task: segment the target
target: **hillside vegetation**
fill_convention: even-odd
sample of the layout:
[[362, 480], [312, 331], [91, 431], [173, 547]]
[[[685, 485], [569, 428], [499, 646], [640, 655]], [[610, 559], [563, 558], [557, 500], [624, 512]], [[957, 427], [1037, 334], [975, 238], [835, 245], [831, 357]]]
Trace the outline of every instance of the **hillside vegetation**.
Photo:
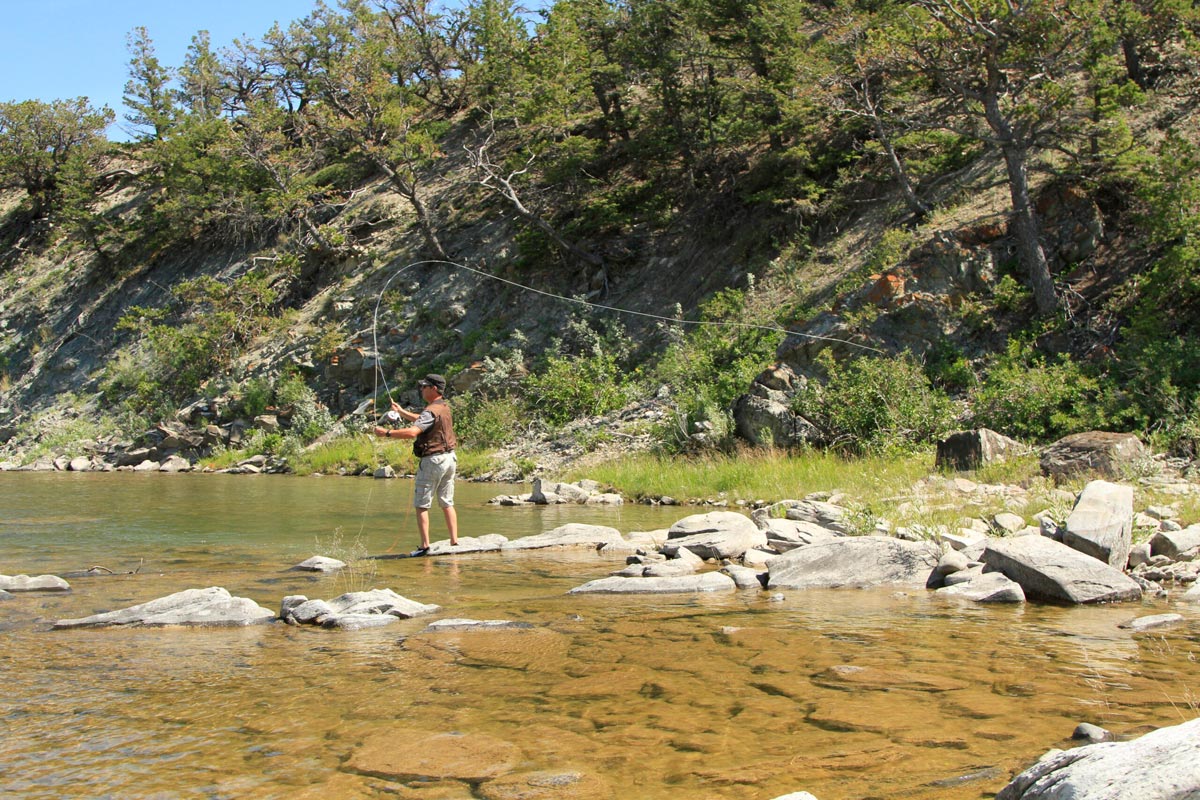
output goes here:
[[[372, 399], [389, 392], [411, 404], [414, 379], [430, 370], [451, 376], [462, 439], [481, 452], [572, 428], [579, 420], [637, 407], [617, 428], [577, 429], [574, 445], [584, 451], [635, 440], [669, 453], [738, 447], [737, 441], [880, 455], [921, 447], [956, 428], [983, 425], [1034, 443], [1091, 428], [1139, 432], [1160, 448], [1193, 459], [1200, 444], [1200, 148], [1197, 120], [1200, 13], [1191, 2], [924, 0], [910, 3], [688, 0], [557, 0], [534, 14], [504, 0], [443, 4], [420, 0], [346, 0], [218, 52], [199, 31], [182, 65], [160, 64], [149, 31], [131, 32], [124, 118], [133, 142], [109, 143], [102, 133], [117, 112], [78, 100], [0, 102], [0, 460], [19, 462], [134, 440], [162, 422], [212, 428], [191, 449], [217, 467], [254, 452], [290, 459], [368, 424]], [[749, 391], [785, 409], [789, 434], [734, 415]], [[381, 451], [348, 447], [323, 468], [370, 468]]]

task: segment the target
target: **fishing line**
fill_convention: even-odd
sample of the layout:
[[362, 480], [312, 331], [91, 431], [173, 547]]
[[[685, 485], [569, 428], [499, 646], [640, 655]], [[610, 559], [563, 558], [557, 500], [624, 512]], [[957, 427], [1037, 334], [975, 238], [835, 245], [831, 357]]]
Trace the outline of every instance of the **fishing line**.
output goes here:
[[[378, 343], [379, 314], [384, 295], [393, 281], [402, 274], [412, 268], [424, 265], [445, 265], [534, 294], [582, 306], [592, 310], [613, 312], [678, 325], [737, 328], [745, 330], [759, 330], [821, 341], [832, 342], [882, 354], [883, 350], [839, 338], [789, 330], [776, 326], [732, 321], [683, 319], [591, 302], [581, 298], [565, 296], [507, 279], [458, 262], [438, 259], [432, 259], [412, 262], [401, 267], [388, 278], [378, 293], [372, 320], [372, 346], [375, 363], [372, 405], [375, 409], [375, 426], [391, 413], [390, 404], [392, 390], [388, 384], [383, 370]], [[380, 381], [390, 402], [388, 411], [380, 415], [378, 406]], [[367, 512], [373, 490], [373, 486], [364, 507], [360, 536], [365, 526]], [[372, 433], [372, 444], [376, 457], [380, 451]], [[388, 553], [399, 540], [401, 533], [389, 548]]]
[[[731, 321], [711, 320], [687, 320], [596, 303], [579, 298], [561, 295], [504, 278], [461, 263], [444, 260], [422, 260], [405, 265], [389, 278], [381, 290], [377, 299], [372, 329], [377, 371], [382, 372], [379, 364], [377, 336], [379, 310], [384, 292], [395, 277], [412, 267], [429, 264], [446, 265], [535, 294], [583, 306], [590, 309], [614, 312], [673, 324], [714, 327], [726, 327], [773, 332], [815, 340], [833, 342], [881, 354], [883, 350], [840, 338], [789, 330], [776, 326]], [[387, 390], [386, 377], [383, 384]]]

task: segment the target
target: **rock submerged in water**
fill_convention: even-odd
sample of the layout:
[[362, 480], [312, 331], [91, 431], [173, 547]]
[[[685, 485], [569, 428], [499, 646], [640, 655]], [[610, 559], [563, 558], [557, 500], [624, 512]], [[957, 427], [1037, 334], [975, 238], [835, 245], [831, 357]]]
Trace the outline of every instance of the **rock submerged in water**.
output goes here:
[[651, 594], [674, 593], [694, 593], [736, 590], [737, 586], [733, 579], [727, 575], [717, 572], [707, 572], [697, 575], [689, 575], [669, 577], [608, 577], [591, 581], [570, 590], [568, 594]]
[[1183, 800], [1200, 797], [1200, 718], [1179, 725], [1160, 729], [1128, 742], [1110, 742], [1086, 745], [1067, 751], [1051, 750], [1034, 765], [1017, 776], [996, 795], [996, 800], [1053, 800], [1059, 798], [1078, 800]]
[[276, 618], [274, 612], [260, 606], [248, 598], [234, 597], [222, 587], [210, 587], [203, 589], [189, 589], [154, 600], [122, 609], [81, 618], [60, 620], [53, 624], [54, 629], [126, 626], [130, 627], [203, 626], [227, 627], [266, 623]]
[[523, 755], [520, 749], [512, 743], [483, 734], [471, 733], [428, 733], [417, 731], [388, 731], [369, 738], [351, 754], [346, 766], [351, 771], [393, 780], [455, 780], [467, 783], [479, 783], [492, 780], [511, 772], [521, 762]]

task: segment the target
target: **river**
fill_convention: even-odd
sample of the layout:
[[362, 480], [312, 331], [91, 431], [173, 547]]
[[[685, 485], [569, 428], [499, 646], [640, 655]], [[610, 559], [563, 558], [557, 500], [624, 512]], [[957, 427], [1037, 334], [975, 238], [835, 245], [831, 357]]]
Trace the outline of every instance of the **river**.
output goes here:
[[[1077, 722], [1091, 722], [1128, 736], [1194, 718], [1200, 611], [1163, 632], [1132, 634], [1117, 624], [1164, 609], [1161, 602], [1104, 607], [988, 606], [945, 600], [920, 590], [741, 592], [715, 596], [569, 597], [565, 591], [622, 565], [595, 553], [534, 552], [361, 562], [339, 575], [316, 576], [287, 570], [310, 555], [404, 552], [416, 545], [409, 481], [280, 476], [0, 473], [0, 575], [58, 573], [100, 565], [123, 575], [73, 579], [69, 594], [28, 593], [1, 603], [0, 796], [18, 798], [543, 798], [769, 798], [804, 789], [820, 798], [987, 798], [1049, 748], [1065, 746]], [[355, 633], [272, 625], [238, 629], [49, 630], [52, 622], [132, 605], [184, 589], [221, 586], [275, 610], [285, 595], [330, 598], [350, 589], [388, 587], [411, 599], [443, 606], [440, 614]], [[461, 534], [527, 536], [567, 522], [607, 523], [625, 532], [666, 527], [691, 511], [677, 508], [492, 507], [486, 499], [523, 487], [463, 483], [457, 488]], [[387, 740], [399, 751], [436, 742], [444, 750], [460, 740], [469, 755], [482, 742], [503, 742], [519, 755], [491, 782], [392, 780], [361, 774], [357, 753]], [[442, 616], [529, 622], [526, 630], [422, 634], [427, 623]], [[445, 538], [441, 516], [434, 510], [433, 539]]]

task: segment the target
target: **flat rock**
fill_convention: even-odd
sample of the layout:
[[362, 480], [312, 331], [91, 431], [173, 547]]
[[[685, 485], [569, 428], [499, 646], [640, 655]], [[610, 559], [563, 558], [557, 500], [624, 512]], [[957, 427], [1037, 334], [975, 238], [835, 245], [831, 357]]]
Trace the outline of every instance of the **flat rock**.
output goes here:
[[544, 533], [508, 541], [502, 545], [502, 550], [525, 550], [558, 547], [575, 547], [597, 549], [606, 544], [624, 542], [619, 530], [612, 527], [577, 523], [569, 523]]
[[11, 600], [16, 599], [15, 595], [5, 590], [0, 589], [0, 601]]
[[1128, 800], [1189, 800], [1200, 797], [1200, 718], [1179, 725], [1160, 729], [1128, 742], [1111, 742], [1086, 745], [1068, 751], [1052, 750], [1031, 767], [1017, 776], [996, 795], [996, 800]]
[[1131, 630], [1137, 632], [1159, 628], [1177, 624], [1183, 621], [1183, 615], [1172, 613], [1166, 613], [1140, 617], [1121, 623], [1118, 627]]
[[847, 513], [846, 509], [831, 502], [813, 499], [806, 499], [801, 501], [790, 502], [786, 514], [787, 519], [814, 523], [818, 525], [840, 533], [848, 533], [845, 523]]
[[882, 536], [863, 536], [842, 538], [789, 551], [768, 564], [768, 588], [858, 588], [889, 584], [924, 586], [929, 575], [939, 559], [938, 547], [928, 542], [912, 542]]
[[53, 629], [127, 626], [140, 627], [183, 626], [215, 626], [219, 627], [242, 626], [269, 622], [275, 618], [275, 613], [258, 605], [248, 598], [234, 597], [222, 587], [211, 587], [203, 589], [189, 589], [154, 600], [122, 609], [81, 618], [58, 620]]
[[0, 575], [0, 589], [10, 592], [67, 591], [71, 588], [68, 582], [62, 578], [54, 575], [29, 576], [24, 574], [13, 576]]
[[718, 511], [702, 514], [690, 515], [675, 522], [668, 530], [668, 540], [684, 538], [695, 535], [722, 532], [739, 532], [758, 531], [759, 529], [752, 519], [740, 513], [727, 511]]
[[848, 664], [843, 664], [830, 667], [813, 676], [813, 682], [830, 688], [889, 692], [898, 689], [936, 693], [955, 691], [970, 688], [970, 683], [941, 675], [924, 672], [915, 672], [883, 667], [866, 667]]
[[297, 571], [326, 572], [333, 572], [344, 568], [347, 566], [346, 562], [333, 558], [321, 556], [313, 556], [298, 564], [290, 569]]
[[671, 577], [608, 577], [591, 581], [570, 590], [568, 594], [640, 594], [693, 593], [726, 591], [734, 591], [738, 587], [732, 578], [718, 572], [707, 572], [702, 574]]
[[469, 553], [498, 552], [509, 542], [508, 537], [498, 534], [488, 534], [478, 537], [459, 537], [458, 545], [451, 545], [448, 539], [432, 542], [427, 556], [435, 556], [458, 555]]
[[352, 753], [346, 766], [350, 771], [396, 780], [457, 780], [469, 783], [478, 783], [495, 779], [512, 771], [522, 760], [522, 751], [512, 743], [483, 734], [468, 734], [452, 732], [431, 734], [413, 731], [393, 730], [370, 737]]
[[447, 618], [430, 623], [422, 632], [426, 633], [493, 630], [530, 629], [534, 626], [530, 623], [508, 620], [478, 620], [466, 618]]
[[534, 479], [529, 502], [542, 505], [564, 503], [585, 503], [593, 493], [589, 486], [578, 483], [566, 483], [547, 481], [540, 479]]
[[991, 539], [982, 557], [984, 563], [1021, 585], [1027, 597], [1078, 604], [1135, 600], [1141, 597], [1141, 587], [1121, 571], [1065, 545], [1041, 536], [1022, 536], [1009, 539]]
[[1097, 480], [1086, 484], [1066, 521], [1061, 542], [1066, 545], [1096, 558], [1118, 569], [1123, 569], [1128, 561], [1131, 544], [1133, 513], [1133, 487]]
[[778, 552], [783, 552], [819, 542], [824, 542], [845, 535], [811, 521], [770, 518], [766, 522], [766, 534], [768, 543]]
[[1025, 595], [1020, 585], [998, 572], [981, 574], [968, 581], [947, 586], [937, 590], [937, 595], [959, 597], [981, 603], [994, 602], [1002, 602], [1017, 603], [1025, 601]]

